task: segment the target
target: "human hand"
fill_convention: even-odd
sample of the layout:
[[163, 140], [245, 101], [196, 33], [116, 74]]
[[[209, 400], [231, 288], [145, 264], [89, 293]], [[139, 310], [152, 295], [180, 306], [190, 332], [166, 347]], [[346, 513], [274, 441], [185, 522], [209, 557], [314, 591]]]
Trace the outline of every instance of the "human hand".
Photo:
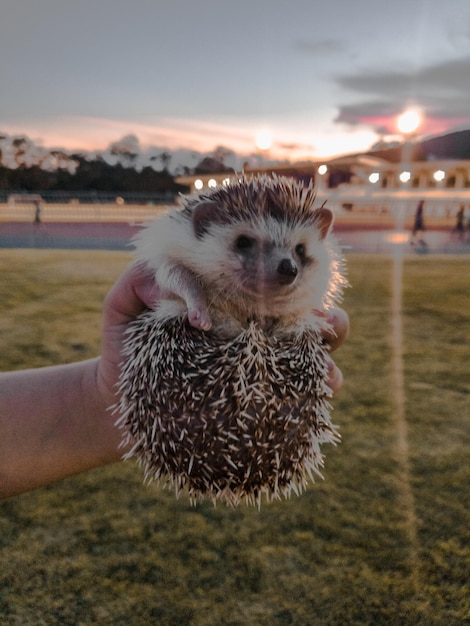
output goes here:
[[[103, 396], [112, 406], [116, 401], [116, 394], [126, 330], [129, 324], [143, 311], [154, 306], [158, 300], [159, 292], [152, 273], [143, 264], [133, 263], [120, 277], [106, 297], [104, 307], [102, 341], [102, 357], [99, 362], [97, 383]], [[327, 319], [332, 329], [323, 334], [332, 352], [338, 348], [345, 340], [349, 331], [349, 321], [346, 312], [341, 309], [331, 309], [327, 315]], [[328, 356], [328, 364], [329, 370], [328, 383], [333, 392], [338, 391], [342, 385], [343, 377], [341, 372], [332, 359]]]
[[[349, 317], [343, 309], [335, 308], [329, 311], [327, 315], [327, 320], [331, 326], [331, 330], [324, 333], [324, 338], [330, 348], [330, 352], [334, 351], [342, 345], [349, 333]], [[328, 379], [328, 383], [333, 392], [338, 392], [343, 383], [343, 376], [341, 371], [336, 365], [331, 357], [328, 357], [328, 366], [329, 370]]]
[[130, 265], [113, 286], [106, 297], [104, 304], [102, 330], [102, 353], [97, 372], [97, 382], [99, 390], [110, 406], [116, 402], [117, 385], [120, 373], [120, 366], [122, 362], [125, 334], [129, 324], [141, 313], [145, 310], [154, 307], [158, 300], [159, 292], [152, 272], [141, 263], [136, 262]]

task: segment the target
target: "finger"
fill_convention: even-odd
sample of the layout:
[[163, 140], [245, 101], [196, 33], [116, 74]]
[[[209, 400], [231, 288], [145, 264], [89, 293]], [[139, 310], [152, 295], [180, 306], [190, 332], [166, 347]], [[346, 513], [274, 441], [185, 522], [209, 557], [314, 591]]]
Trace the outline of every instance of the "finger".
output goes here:
[[134, 263], [128, 267], [126, 271], [122, 274], [108, 294], [105, 300], [104, 314], [106, 323], [111, 326], [125, 324], [136, 317], [137, 315], [147, 308], [152, 308], [155, 304], [158, 298], [158, 290], [155, 284], [153, 274], [146, 267], [139, 263]]
[[347, 314], [343, 309], [336, 308], [330, 310], [327, 315], [327, 320], [331, 326], [331, 330], [325, 331], [323, 335], [326, 341], [329, 345], [331, 351], [336, 350], [346, 339], [349, 333], [349, 318]]
[[333, 360], [328, 357], [327, 361], [328, 367], [328, 372], [327, 383], [330, 388], [333, 392], [339, 391], [343, 384], [343, 375], [340, 369], [336, 365]]

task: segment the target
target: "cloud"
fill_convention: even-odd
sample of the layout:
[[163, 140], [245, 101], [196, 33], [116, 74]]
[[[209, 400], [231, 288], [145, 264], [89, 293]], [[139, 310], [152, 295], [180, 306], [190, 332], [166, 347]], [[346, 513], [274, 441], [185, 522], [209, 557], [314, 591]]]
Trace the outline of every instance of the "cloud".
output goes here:
[[299, 39], [294, 44], [295, 49], [312, 56], [319, 56], [327, 54], [335, 54], [344, 51], [345, 47], [343, 41], [335, 39], [326, 39], [320, 40], [312, 38], [313, 39]]
[[437, 121], [449, 127], [470, 123], [470, 82], [467, 78], [470, 74], [470, 56], [444, 61], [413, 72], [395, 70], [382, 72], [370, 71], [363, 71], [354, 75], [342, 75], [337, 78], [337, 82], [344, 90], [364, 96], [360, 101], [340, 105], [336, 122], [353, 125], [362, 124], [372, 124], [378, 132], [384, 132], [393, 122], [392, 118], [402, 111], [408, 105], [419, 106], [423, 110], [428, 126]]
[[214, 149], [218, 143], [223, 143], [240, 152], [245, 152], [253, 149], [255, 132], [238, 120], [227, 119], [212, 121], [184, 118], [159, 117], [147, 118], [142, 121], [135, 121], [106, 117], [76, 116], [57, 116], [24, 123], [2, 123], [2, 130], [10, 134], [26, 134], [34, 138], [39, 143], [38, 137], [46, 137], [48, 146], [69, 150], [99, 150], [111, 143], [127, 136], [136, 136], [143, 146], [155, 145], [172, 150], [185, 149], [189, 146], [196, 151], [205, 153]]
[[285, 151], [298, 152], [307, 152], [312, 153], [315, 147], [308, 143], [292, 142], [279, 142], [278, 144], [279, 148]]

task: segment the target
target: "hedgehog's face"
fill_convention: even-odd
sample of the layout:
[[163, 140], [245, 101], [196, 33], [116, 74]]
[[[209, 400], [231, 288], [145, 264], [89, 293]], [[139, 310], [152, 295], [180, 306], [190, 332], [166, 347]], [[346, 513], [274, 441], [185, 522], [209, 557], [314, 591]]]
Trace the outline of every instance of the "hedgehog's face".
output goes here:
[[212, 258], [211, 268], [201, 266], [200, 272], [213, 287], [215, 291], [231, 298], [240, 305], [248, 306], [250, 302], [256, 307], [273, 307], [273, 315], [281, 309], [285, 311], [295, 306], [321, 308], [322, 299], [328, 284], [329, 260], [324, 241], [331, 225], [332, 215], [328, 209], [320, 209], [312, 214], [312, 222], [293, 224], [285, 220], [278, 220], [270, 216], [241, 221], [205, 224], [204, 231], [200, 233], [198, 248], [201, 253], [201, 260]]
[[313, 261], [306, 255], [306, 244], [302, 242], [297, 243], [293, 246], [277, 241], [270, 237], [266, 237], [266, 233], [245, 232], [242, 227], [241, 232], [233, 233], [229, 255], [233, 261], [233, 277], [236, 278], [240, 289], [250, 295], [262, 298], [275, 295], [286, 295], [295, 290], [296, 284], [301, 277], [305, 267]]
[[234, 228], [231, 244], [231, 255], [236, 259], [235, 266], [239, 268], [236, 274], [241, 289], [255, 297], [266, 298], [289, 298], [302, 288], [306, 278], [317, 271], [322, 251], [322, 241], [327, 232], [332, 217], [329, 211], [323, 210], [321, 223], [318, 215], [316, 220], [309, 224], [294, 225], [270, 218], [260, 219], [253, 223], [248, 230], [241, 225], [240, 229]]

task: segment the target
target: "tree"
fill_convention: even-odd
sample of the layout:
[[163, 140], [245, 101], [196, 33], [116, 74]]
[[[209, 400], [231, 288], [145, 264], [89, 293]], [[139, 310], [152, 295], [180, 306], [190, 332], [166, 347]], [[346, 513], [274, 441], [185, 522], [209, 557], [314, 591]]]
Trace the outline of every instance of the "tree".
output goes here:
[[117, 142], [110, 145], [110, 154], [117, 156], [119, 160], [127, 167], [132, 167], [135, 163], [136, 159], [140, 152], [139, 139], [134, 135], [127, 135]]

